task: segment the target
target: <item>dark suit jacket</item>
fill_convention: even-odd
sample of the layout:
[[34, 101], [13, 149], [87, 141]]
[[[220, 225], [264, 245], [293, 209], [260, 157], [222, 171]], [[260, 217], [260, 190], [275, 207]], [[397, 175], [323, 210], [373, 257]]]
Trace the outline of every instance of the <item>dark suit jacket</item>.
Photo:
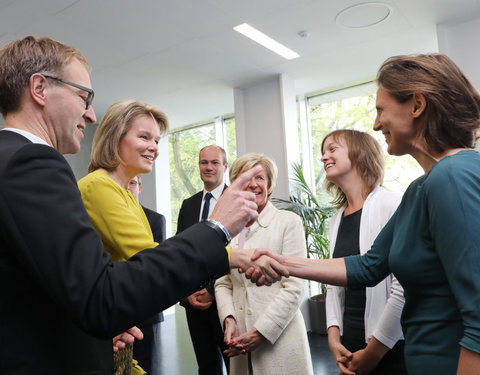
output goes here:
[[[186, 229], [190, 227], [199, 222], [200, 212], [201, 205], [203, 196], [203, 190], [199, 192], [188, 198], [183, 201], [179, 212], [177, 224], [177, 235], [182, 232]], [[207, 286], [208, 292], [214, 297], [214, 281]], [[188, 303], [186, 301], [182, 301], [179, 303], [183, 306]], [[225, 183], [223, 191], [228, 187]]]
[[154, 241], [159, 243], [163, 242], [166, 238], [166, 221], [164, 215], [143, 206], [142, 207], [149, 222], [153, 235]]
[[141, 251], [127, 261], [110, 264], [110, 255], [103, 251], [102, 241], [92, 227], [85, 209], [72, 171], [65, 159], [53, 148], [32, 143], [21, 135], [8, 131], [0, 131], [0, 375], [21, 375], [112, 374], [112, 337], [173, 304], [229, 271], [228, 258], [222, 240], [214, 230], [202, 224], [195, 225], [180, 235], [167, 240], [156, 248]]
[[200, 211], [203, 195], [203, 190], [188, 198], [183, 201], [179, 212], [177, 224], [177, 230], [176, 234], [178, 234], [199, 221]]
[[[166, 236], [166, 221], [164, 215], [143, 206], [142, 206], [152, 231], [154, 241], [160, 244], [165, 240]], [[158, 323], [164, 321], [163, 311], [142, 323], [145, 325]]]

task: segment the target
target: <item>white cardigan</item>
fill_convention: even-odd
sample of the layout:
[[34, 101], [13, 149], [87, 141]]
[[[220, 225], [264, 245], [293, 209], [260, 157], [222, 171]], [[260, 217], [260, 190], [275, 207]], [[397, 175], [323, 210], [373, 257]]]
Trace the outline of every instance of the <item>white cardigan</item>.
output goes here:
[[[372, 336], [391, 349], [399, 339], [403, 338], [400, 320], [404, 302], [403, 289], [393, 274], [389, 276], [374, 287], [366, 287], [365, 330], [365, 341], [368, 342]], [[401, 200], [399, 196], [380, 187], [376, 187], [368, 196], [364, 204], [361, 216], [359, 238], [360, 254], [365, 254], [371, 247], [376, 237], [394, 213]], [[326, 312], [327, 318], [327, 327], [338, 326], [343, 335], [344, 287], [327, 286]], [[340, 223], [345, 206], [337, 211], [331, 220], [329, 233], [330, 243], [330, 254], [332, 258]]]
[[[240, 334], [257, 329], [267, 340], [259, 348], [251, 353], [253, 374], [284, 375], [312, 375], [313, 371], [307, 335], [304, 321], [299, 309], [305, 293], [305, 281], [294, 277], [285, 278], [269, 287], [258, 287], [235, 269], [230, 274], [218, 279], [215, 285], [215, 294], [218, 312], [222, 327], [225, 318], [230, 315], [236, 319]], [[251, 228], [242, 248], [256, 248], [263, 247], [280, 254], [301, 257], [306, 257], [305, 235], [301, 219], [292, 212], [276, 209], [269, 201]], [[230, 358], [230, 375], [244, 375], [248, 373], [247, 356], [241, 355]], [[232, 247], [238, 247], [241, 234], [232, 240]]]

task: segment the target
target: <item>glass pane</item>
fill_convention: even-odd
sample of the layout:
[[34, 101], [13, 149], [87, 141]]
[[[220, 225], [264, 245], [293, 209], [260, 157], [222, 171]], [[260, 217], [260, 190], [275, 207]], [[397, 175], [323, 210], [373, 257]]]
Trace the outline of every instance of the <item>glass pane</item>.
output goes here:
[[227, 154], [227, 159], [229, 166], [236, 160], [237, 156], [236, 136], [235, 123], [235, 118], [229, 118], [224, 120], [224, 124], [226, 132], [226, 136], [227, 144], [225, 149]]
[[299, 158], [300, 163], [304, 164], [303, 156], [302, 141], [301, 136], [302, 132], [300, 108], [300, 104], [298, 100], [296, 102], [297, 126], [298, 142]]
[[209, 144], [215, 144], [215, 127], [213, 122], [209, 124], [173, 133], [169, 135], [170, 169], [170, 178], [172, 217], [172, 232], [176, 233], [178, 213], [183, 200], [189, 197], [202, 189], [203, 185], [199, 175], [198, 162], [198, 154], [200, 149]]

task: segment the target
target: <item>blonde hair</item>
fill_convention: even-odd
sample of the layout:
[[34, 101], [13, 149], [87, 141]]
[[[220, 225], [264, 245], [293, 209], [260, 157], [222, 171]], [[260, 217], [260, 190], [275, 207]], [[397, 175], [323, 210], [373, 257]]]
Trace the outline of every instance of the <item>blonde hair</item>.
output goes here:
[[89, 173], [101, 168], [110, 171], [114, 170], [121, 163], [121, 158], [119, 154], [119, 144], [121, 140], [127, 133], [130, 129], [134, 120], [140, 116], [146, 116], [151, 117], [158, 123], [161, 135], [167, 134], [169, 126], [166, 114], [158, 109], [153, 105], [135, 100], [125, 100], [115, 103], [109, 107], [97, 128], [93, 141], [91, 156], [91, 160], [88, 169]]
[[256, 153], [248, 153], [235, 160], [235, 161], [230, 168], [230, 172], [229, 174], [231, 182], [232, 182], [239, 176], [243, 173], [251, 169], [256, 165], [261, 164], [265, 169], [268, 179], [268, 184], [267, 199], [269, 200], [273, 192], [275, 187], [278, 174], [278, 169], [274, 161], [270, 158], [262, 154]]
[[[356, 169], [362, 180], [367, 188], [366, 194], [369, 194], [372, 190], [383, 182], [385, 163], [384, 155], [381, 147], [377, 141], [369, 134], [364, 132], [348, 129], [339, 129], [331, 132], [324, 137], [321, 145], [322, 155], [325, 141], [330, 137], [335, 141], [343, 140], [348, 150], [348, 154], [352, 167]], [[333, 199], [331, 203], [337, 208], [342, 207], [347, 201], [345, 193], [334, 183], [326, 179], [325, 184], [327, 191], [333, 195]]]

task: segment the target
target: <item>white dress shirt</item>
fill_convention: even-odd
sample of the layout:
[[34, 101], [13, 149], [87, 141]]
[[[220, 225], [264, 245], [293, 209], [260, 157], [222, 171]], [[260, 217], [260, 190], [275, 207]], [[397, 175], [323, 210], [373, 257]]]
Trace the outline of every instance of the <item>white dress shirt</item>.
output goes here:
[[[223, 192], [225, 186], [223, 182], [221, 184], [211, 191], [209, 192], [212, 194], [212, 198], [210, 200], [209, 212], [207, 217], [210, 217], [211, 213], [212, 213], [217, 202], [220, 198]], [[199, 221], [201, 220], [201, 216], [205, 202], [205, 196], [208, 192], [208, 191], [204, 189], [203, 194], [201, 206], [199, 214]]]

